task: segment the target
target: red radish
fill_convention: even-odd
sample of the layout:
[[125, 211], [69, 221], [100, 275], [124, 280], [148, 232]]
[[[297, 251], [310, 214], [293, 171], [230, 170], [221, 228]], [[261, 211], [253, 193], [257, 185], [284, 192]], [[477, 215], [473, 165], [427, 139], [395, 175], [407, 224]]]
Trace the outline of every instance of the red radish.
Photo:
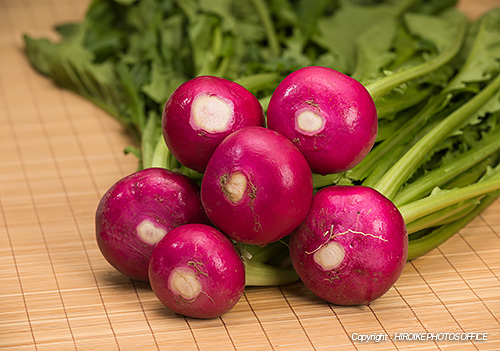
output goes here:
[[290, 236], [289, 246], [292, 263], [297, 273], [305, 285], [317, 296], [329, 302], [340, 305], [354, 305], [367, 304], [385, 294], [398, 279], [406, 263], [408, 248], [408, 238], [405, 223], [399, 211], [393, 203], [376, 190], [363, 186], [330, 186], [319, 191], [314, 195], [310, 210], [305, 220]]
[[198, 172], [203, 173], [211, 155], [220, 142], [233, 131], [249, 126], [264, 126], [264, 115], [262, 107], [256, 97], [245, 88], [237, 83], [222, 78], [211, 76], [199, 76], [180, 85], [169, 97], [163, 111], [162, 128], [165, 141], [170, 151], [181, 164]]
[[201, 184], [201, 196], [203, 207], [212, 223], [235, 241], [262, 246], [278, 240], [287, 235], [302, 222], [306, 215], [312, 198], [312, 174], [307, 162], [302, 154], [288, 139], [276, 132], [262, 127], [247, 127], [233, 133], [224, 140], [214, 152], [209, 162]]
[[307, 159], [313, 172], [321, 174], [339, 173], [350, 169], [357, 165], [368, 153], [374, 145], [378, 127], [377, 114], [374, 102], [369, 93], [362, 84], [350, 77], [330, 68], [317, 66], [310, 66], [298, 70], [285, 77], [273, 93], [268, 106], [267, 115], [267, 122], [268, 128], [275, 130], [292, 140]]
[[174, 229], [158, 243], [153, 251], [149, 268], [149, 277], [151, 286], [155, 294], [163, 304], [173, 311], [186, 316], [200, 318], [212, 318], [220, 316], [230, 310], [238, 301], [242, 295], [245, 287], [245, 270], [244, 265], [232, 242], [218, 230], [210, 226], [202, 224], [187, 224]]
[[172, 229], [183, 224], [196, 222], [207, 223], [208, 221], [202, 208], [198, 185], [185, 176], [162, 168], [147, 168], [127, 176], [117, 182], [103, 195], [97, 208], [95, 220], [96, 230], [96, 237], [99, 248], [107, 261], [119, 271], [133, 279], [147, 281], [149, 260], [153, 249], [159, 240]]

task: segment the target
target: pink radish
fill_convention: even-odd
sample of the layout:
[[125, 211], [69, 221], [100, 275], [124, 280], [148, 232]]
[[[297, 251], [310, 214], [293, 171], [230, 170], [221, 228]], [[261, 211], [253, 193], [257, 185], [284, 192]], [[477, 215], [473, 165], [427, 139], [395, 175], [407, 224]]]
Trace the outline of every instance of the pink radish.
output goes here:
[[275, 130], [289, 138], [299, 149], [307, 159], [314, 173], [325, 174], [342, 172], [350, 169], [357, 165], [368, 153], [374, 145], [378, 127], [377, 114], [374, 102], [369, 93], [359, 82], [335, 70], [326, 67], [310, 66], [298, 70], [285, 77], [273, 93], [267, 109], [267, 122], [268, 128]]
[[201, 184], [201, 195], [202, 203], [207, 215], [214, 225], [234, 240], [244, 243], [262, 246], [278, 240], [291, 233], [305, 218], [312, 198], [312, 174], [307, 162], [302, 154], [288, 139], [276, 132], [262, 127], [249, 127], [234, 132], [224, 140], [214, 152], [209, 162]]
[[310, 210], [305, 220], [290, 236], [290, 255], [294, 268], [305, 285], [317, 296], [329, 302], [340, 305], [354, 305], [367, 304], [380, 297], [388, 291], [400, 276], [406, 262], [408, 249], [408, 237], [404, 220], [395, 205], [384, 196], [372, 188], [361, 186], [330, 186], [319, 191], [314, 195]]
[[242, 295], [245, 287], [245, 269], [243, 263], [231, 241], [218, 230], [210, 226], [202, 224], [187, 224], [174, 229], [158, 243], [153, 251], [149, 268], [149, 278], [152, 289], [161, 302], [173, 311], [186, 316], [200, 318], [212, 318], [220, 316], [230, 310], [238, 301]]
[[183, 83], [169, 97], [164, 108], [162, 120], [162, 128], [165, 141], [170, 151], [181, 164], [196, 171], [203, 173], [211, 155], [220, 142], [228, 135], [234, 131], [249, 126], [262, 126], [264, 122], [264, 116], [262, 107], [256, 97], [241, 85], [223, 78], [211, 76], [200, 76]]
[[124, 177], [108, 189], [101, 199], [96, 211], [95, 223], [96, 227], [96, 237], [99, 248], [106, 260], [119, 271], [133, 279], [148, 281], [148, 267], [151, 253], [158, 241], [174, 228], [183, 224], [196, 222], [207, 223], [208, 221], [202, 207], [199, 192], [199, 187], [187, 177], [162, 168], [147, 168]]

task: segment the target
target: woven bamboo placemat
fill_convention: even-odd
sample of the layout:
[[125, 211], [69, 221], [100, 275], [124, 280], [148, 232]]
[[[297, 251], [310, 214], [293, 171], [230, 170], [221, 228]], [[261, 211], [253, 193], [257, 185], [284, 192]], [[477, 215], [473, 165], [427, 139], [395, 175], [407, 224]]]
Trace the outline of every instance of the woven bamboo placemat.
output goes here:
[[[330, 350], [500, 350], [500, 204], [498, 200], [480, 216], [458, 234], [428, 255], [408, 263], [400, 280], [386, 295], [367, 307], [341, 307], [330, 305], [316, 298], [300, 283], [290, 286], [267, 288], [249, 288], [234, 309], [222, 317], [210, 320], [198, 320], [175, 315], [158, 301], [147, 284], [132, 281], [117, 273], [101, 256], [94, 238], [94, 212], [100, 197], [114, 181], [136, 170], [136, 159], [121, 152], [132, 141], [119, 124], [99, 109], [73, 94], [58, 88], [31, 69], [22, 51], [22, 33], [53, 37], [52, 25], [65, 21], [81, 19], [88, 5], [88, 1], [43, 0], [0, 0], [0, 345], [2, 350]], [[403, 333], [429, 333], [440, 339], [439, 333], [487, 333], [487, 341], [446, 340], [408, 341], [399, 339]], [[458, 3], [474, 17], [489, 7], [500, 5], [500, 1], [472, 1]], [[387, 340], [365, 343], [355, 340], [360, 335], [387, 335]]]

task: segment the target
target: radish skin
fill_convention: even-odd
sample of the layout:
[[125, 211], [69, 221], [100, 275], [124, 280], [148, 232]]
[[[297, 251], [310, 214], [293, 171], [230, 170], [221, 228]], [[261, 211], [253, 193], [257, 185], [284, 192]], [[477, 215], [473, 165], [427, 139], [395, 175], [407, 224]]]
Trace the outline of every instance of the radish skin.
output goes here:
[[271, 96], [267, 111], [267, 124], [268, 128], [275, 130], [287, 137], [297, 146], [307, 159], [314, 173], [326, 174], [343, 172], [352, 168], [362, 161], [374, 145], [378, 127], [377, 113], [373, 99], [362, 84], [350, 77], [330, 68], [317, 66], [310, 66], [298, 70], [285, 77]]
[[247, 127], [231, 134], [217, 148], [209, 162], [201, 184], [201, 197], [203, 206], [211, 222], [232, 239], [238, 242], [263, 246], [278, 240], [291, 233], [305, 218], [312, 198], [312, 174], [308, 164], [303, 155], [288, 139], [276, 132], [262, 127]]
[[149, 267], [149, 280], [154, 293], [165, 306], [175, 312], [186, 316], [198, 318], [213, 318], [218, 317], [231, 310], [241, 297], [245, 286], [245, 267], [232, 242], [220, 231], [210, 226], [202, 224], [187, 224], [174, 229], [158, 243], [153, 251]]
[[223, 78], [212, 76], [199, 76], [180, 85], [169, 97], [164, 108], [162, 118], [162, 130], [165, 141], [169, 150], [181, 164], [198, 172], [203, 173], [210, 157], [214, 150], [223, 139], [234, 131], [249, 126], [264, 126], [264, 113], [262, 107], [256, 97], [241, 85]]
[[130, 278], [143, 281], [148, 281], [148, 269], [149, 261], [153, 248], [168, 232], [174, 228], [187, 223], [209, 223], [201, 205], [200, 190], [197, 184], [187, 177], [162, 168], [147, 168], [127, 176], [121, 179], [108, 189], [101, 199], [97, 208], [95, 217], [96, 237], [99, 248], [105, 259], [116, 269]]
[[393, 285], [399, 277], [406, 262], [408, 251], [408, 239], [406, 227], [402, 216], [394, 204], [374, 189], [362, 186], [330, 186], [319, 191], [314, 195], [310, 210], [305, 220], [290, 236], [290, 258], [297, 273], [305, 285], [320, 298], [337, 305], [359, 305], [368, 304], [385, 294]]

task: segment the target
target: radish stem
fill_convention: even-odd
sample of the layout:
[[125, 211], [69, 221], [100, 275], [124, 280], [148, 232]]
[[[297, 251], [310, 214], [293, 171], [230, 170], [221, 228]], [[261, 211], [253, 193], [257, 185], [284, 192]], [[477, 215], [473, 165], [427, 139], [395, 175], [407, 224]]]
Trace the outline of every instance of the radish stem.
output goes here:
[[500, 189], [500, 172], [487, 180], [467, 186], [450, 190], [445, 190], [438, 194], [429, 196], [399, 207], [399, 209], [406, 223], [409, 223], [415, 220], [442, 209], [460, 202], [479, 196], [493, 192]]
[[243, 259], [245, 266], [245, 286], [276, 286], [292, 284], [299, 279], [297, 273], [292, 269], [285, 269], [272, 266], [243, 257]]
[[168, 160], [168, 156], [170, 153], [166, 145], [164, 140], [163, 135], [159, 135], [157, 143], [154, 149], [151, 161], [151, 167], [154, 167], [167, 168], [168, 164], [167, 162]]
[[467, 170], [487, 157], [500, 149], [500, 132], [495, 132], [494, 134], [484, 138], [477, 147], [470, 150], [462, 154], [448, 164], [433, 170], [421, 177], [416, 181], [410, 184], [405, 188], [398, 192], [394, 199], [395, 204], [398, 206], [408, 203], [428, 194], [434, 187], [443, 185], [447, 181]]
[[436, 229], [430, 233], [418, 239], [409, 241], [408, 260], [412, 260], [429, 252], [443, 243], [457, 233], [461, 229], [474, 219], [491, 204], [496, 200], [496, 195], [487, 195], [476, 208], [467, 215], [456, 221], [442, 226]]
[[424, 229], [440, 226], [460, 219], [471, 212], [475, 208], [479, 201], [476, 197], [471, 199], [430, 214], [407, 224], [407, 229], [409, 234], [412, 234]]
[[266, 3], [262, 0], [251, 0], [261, 20], [266, 32], [268, 44], [270, 49], [273, 56], [278, 57], [280, 53], [280, 47], [279, 43], [273, 23], [268, 9]]
[[390, 199], [394, 199], [397, 192], [415, 169], [429, 152], [437, 145], [454, 131], [465, 123], [469, 117], [481, 108], [500, 88], [500, 74], [494, 80], [472, 98], [444, 119], [434, 128], [424, 136], [400, 159], [393, 165], [375, 185], [374, 187]]
[[451, 46], [429, 61], [423, 63], [387, 76], [367, 85], [366, 87], [375, 101], [381, 98], [390, 91], [402, 84], [409, 81], [434, 71], [447, 63], [454, 58], [462, 46], [463, 39], [464, 39], [467, 27], [467, 22], [464, 17], [460, 22], [458, 27], [456, 39]]

